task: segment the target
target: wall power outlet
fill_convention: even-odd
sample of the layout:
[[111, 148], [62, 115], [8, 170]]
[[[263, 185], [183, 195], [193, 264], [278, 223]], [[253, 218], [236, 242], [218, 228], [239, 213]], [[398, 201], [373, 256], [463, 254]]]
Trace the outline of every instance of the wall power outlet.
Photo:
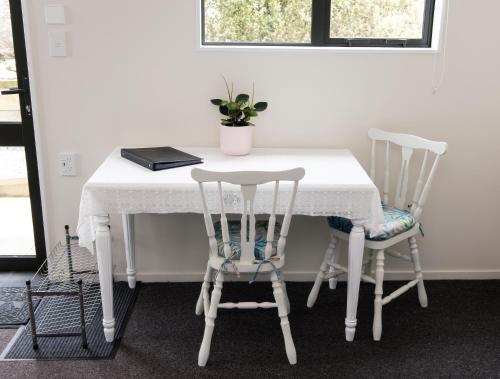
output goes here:
[[76, 176], [77, 174], [77, 168], [76, 155], [77, 154], [73, 153], [64, 152], [59, 154], [59, 165], [60, 175], [65, 176]]

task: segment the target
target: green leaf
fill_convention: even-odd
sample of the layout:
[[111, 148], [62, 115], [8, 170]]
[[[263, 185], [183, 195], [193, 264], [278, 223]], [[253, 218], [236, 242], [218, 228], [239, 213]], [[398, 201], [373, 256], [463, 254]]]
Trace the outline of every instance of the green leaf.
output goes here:
[[257, 116], [257, 112], [255, 110], [251, 109], [246, 109], [248, 110], [244, 110], [244, 112], [245, 116], [250, 118], [251, 117], [255, 117]]
[[229, 102], [228, 101], [227, 106], [230, 111], [234, 111], [238, 110], [238, 112], [241, 108], [241, 105], [239, 103], [233, 102]]
[[225, 105], [221, 105], [219, 108], [220, 113], [226, 116], [229, 116], [229, 111], [227, 106]]
[[220, 99], [211, 99], [211, 101], [210, 99], [211, 103], [217, 106], [223, 105], [223, 103], [224, 101]]
[[237, 109], [235, 110], [229, 110], [229, 116], [230, 116], [234, 119], [239, 119], [242, 114], [241, 110]]
[[254, 107], [257, 112], [260, 112], [266, 110], [268, 106], [268, 103], [266, 102], [259, 102], [255, 104]]
[[248, 103], [249, 99], [249, 95], [245, 94], [239, 94], [236, 98], [235, 100], [236, 102], [241, 104], [246, 103]]

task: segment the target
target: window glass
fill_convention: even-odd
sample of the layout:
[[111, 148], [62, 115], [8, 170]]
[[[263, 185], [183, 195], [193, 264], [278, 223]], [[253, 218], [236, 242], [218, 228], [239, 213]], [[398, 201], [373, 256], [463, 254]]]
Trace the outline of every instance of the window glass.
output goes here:
[[[11, 23], [9, 0], [0, 0], [0, 90], [4, 89], [17, 87], [17, 80], [13, 41]], [[14, 122], [21, 121], [19, 98], [17, 95], [0, 95], [0, 122]]]
[[312, 0], [204, 0], [205, 42], [276, 43], [288, 44], [293, 43], [309, 43], [311, 39], [311, 22]]
[[25, 151], [23, 147], [10, 147], [0, 146], [0, 257], [5, 256], [35, 256], [35, 249], [34, 234], [32, 222], [31, 204], [29, 193]]
[[425, 0], [332, 0], [331, 5], [330, 38], [353, 38], [420, 39], [423, 37], [423, 24], [424, 18]]
[[203, 8], [203, 44], [240, 45], [252, 44], [283, 45], [298, 44], [308, 46], [340, 46], [419, 47], [423, 48], [431, 46], [432, 34], [432, 24], [435, 0], [200, 0]]

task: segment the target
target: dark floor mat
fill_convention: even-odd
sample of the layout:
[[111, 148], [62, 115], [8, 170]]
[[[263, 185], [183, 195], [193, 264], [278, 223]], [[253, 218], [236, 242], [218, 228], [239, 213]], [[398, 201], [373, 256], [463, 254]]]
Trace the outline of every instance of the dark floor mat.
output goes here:
[[[122, 337], [128, 317], [133, 307], [138, 289], [131, 291], [126, 283], [117, 283], [114, 287], [114, 302], [116, 326], [116, 337], [114, 343], [107, 343], [104, 337], [102, 325], [102, 309], [100, 305], [90, 325], [87, 325], [87, 330], [88, 348], [84, 349], [81, 345], [81, 337], [44, 337], [38, 338], [38, 342], [39, 348], [35, 351], [32, 347], [32, 340], [29, 331], [30, 326], [29, 324], [21, 331], [16, 335], [15, 340], [11, 342], [2, 355], [3, 359], [22, 359], [55, 360], [96, 359], [112, 359]], [[41, 301], [37, 314], [44, 311], [44, 300]]]

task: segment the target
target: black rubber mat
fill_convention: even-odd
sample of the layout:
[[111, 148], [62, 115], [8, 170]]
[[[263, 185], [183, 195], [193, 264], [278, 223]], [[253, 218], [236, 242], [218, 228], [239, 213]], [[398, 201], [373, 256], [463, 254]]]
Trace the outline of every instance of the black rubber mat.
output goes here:
[[[39, 349], [33, 350], [32, 341], [29, 323], [20, 331], [2, 354], [2, 358], [7, 360], [16, 359], [59, 360], [92, 359], [112, 359], [118, 347], [124, 332], [125, 326], [134, 304], [138, 290], [139, 283], [135, 290], [129, 289], [127, 283], [115, 283], [114, 290], [114, 306], [116, 326], [115, 325], [116, 334], [115, 341], [111, 343], [106, 342], [103, 332], [102, 321], [102, 309], [100, 306], [90, 325], [87, 325], [87, 329], [88, 349], [83, 349], [81, 337], [42, 337], [38, 338]], [[40, 303], [37, 313], [43, 312], [45, 298]]]

